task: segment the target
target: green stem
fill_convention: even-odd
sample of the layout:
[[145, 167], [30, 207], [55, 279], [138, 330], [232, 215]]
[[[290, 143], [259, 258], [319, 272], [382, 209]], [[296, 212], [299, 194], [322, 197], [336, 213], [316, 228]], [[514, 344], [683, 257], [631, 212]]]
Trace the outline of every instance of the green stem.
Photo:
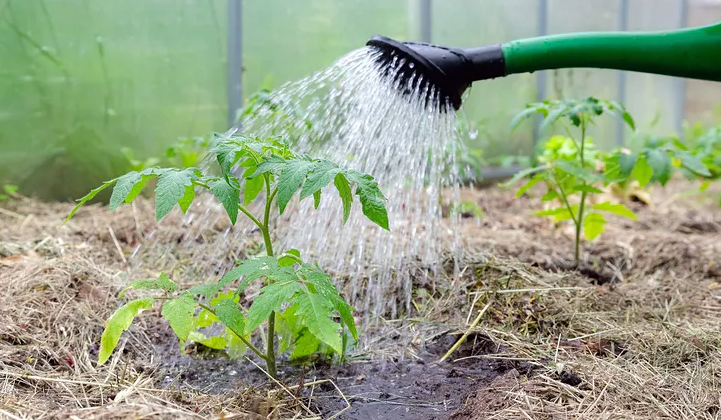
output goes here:
[[[585, 190], [581, 192], [581, 197], [578, 216], [576, 220], [575, 245], [575, 251], [574, 256], [575, 264], [577, 268], [580, 266], [580, 250], [581, 232], [585, 207], [586, 192]], [[580, 159], [581, 167], [585, 169], [585, 161], [584, 157], [585, 149], [586, 123], [584, 118], [581, 123]], [[582, 185], [586, 185], [585, 180]]]
[[249, 218], [255, 224], [262, 230], [264, 227], [263, 223], [260, 222], [255, 216], [250, 213], [250, 211], [241, 204], [238, 205], [239, 210]]
[[[273, 256], [273, 249], [270, 234], [269, 224], [270, 220], [270, 211], [273, 199], [277, 193], [277, 188], [271, 192], [271, 183], [269, 174], [265, 174], [266, 196], [266, 203], [263, 224], [261, 228], [263, 235], [267, 256]], [[266, 354], [265, 359], [268, 369], [268, 371], [272, 378], [277, 378], [276, 360], [275, 351], [275, 311], [270, 314], [268, 321], [268, 333]]]

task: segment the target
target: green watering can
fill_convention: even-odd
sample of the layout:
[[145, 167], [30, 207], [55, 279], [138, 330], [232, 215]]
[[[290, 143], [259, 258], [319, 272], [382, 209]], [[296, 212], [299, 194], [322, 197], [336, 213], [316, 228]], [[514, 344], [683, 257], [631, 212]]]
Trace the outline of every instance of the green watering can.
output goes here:
[[562, 68], [593, 68], [622, 70], [721, 82], [721, 21], [708, 26], [666, 31], [644, 32], [584, 32], [528, 38], [501, 44], [464, 49], [441, 46], [417, 42], [401, 42], [382, 36], [374, 36], [366, 44], [379, 52], [378, 57], [386, 74], [394, 79], [407, 94], [411, 92], [410, 86], [414, 86], [413, 92], [438, 92], [425, 100], [435, 102], [443, 109], [459, 109], [462, 102], [461, 95], [474, 81], [491, 79], [515, 74]]

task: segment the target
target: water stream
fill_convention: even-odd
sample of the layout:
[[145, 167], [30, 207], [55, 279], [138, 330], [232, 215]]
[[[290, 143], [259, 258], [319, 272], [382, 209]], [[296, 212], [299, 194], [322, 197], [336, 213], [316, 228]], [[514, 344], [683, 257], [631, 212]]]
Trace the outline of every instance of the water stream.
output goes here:
[[[399, 81], [381, 75], [374, 50], [365, 47], [349, 53], [327, 68], [304, 79], [288, 83], [270, 93], [265, 101], [273, 106], [259, 107], [241, 119], [241, 123], [230, 130], [258, 136], [279, 135], [291, 140], [296, 151], [327, 159], [374, 176], [386, 197], [390, 223], [390, 233], [366, 220], [357, 202], [347, 223], [343, 226], [341, 201], [332, 186], [325, 189], [319, 209], [313, 209], [312, 198], [291, 206], [276, 223], [277, 249], [298, 248], [306, 260], [318, 262], [322, 267], [335, 275], [351, 304], [365, 315], [365, 321], [399, 316], [411, 310], [413, 281], [442, 281], [442, 263], [450, 258], [458, 262], [461, 246], [456, 230], [459, 224], [456, 214], [442, 216], [443, 207], [460, 198], [456, 154], [460, 143], [455, 114], [441, 112], [422, 98], [438, 95], [417, 78], [406, 81], [407, 86], [399, 86]], [[192, 271], [204, 273], [225, 272], [233, 262], [226, 257], [248, 245], [254, 226], [245, 220], [214, 238], [206, 238], [208, 229], [225, 217], [213, 197], [206, 197], [197, 201], [184, 217], [186, 232], [181, 244], [211, 241], [202, 251], [208, 255], [195, 255], [192, 260]], [[162, 224], [149, 237], [138, 252], [179, 245], [163, 243]], [[392, 71], [396, 71], [404, 63], [399, 59], [394, 62]]]

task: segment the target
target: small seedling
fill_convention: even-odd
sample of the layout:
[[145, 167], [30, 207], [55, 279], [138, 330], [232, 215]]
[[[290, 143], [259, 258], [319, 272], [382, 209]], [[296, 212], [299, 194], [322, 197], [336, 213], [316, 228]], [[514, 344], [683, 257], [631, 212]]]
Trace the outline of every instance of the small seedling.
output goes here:
[[10, 200], [10, 199], [18, 196], [18, 190], [19, 190], [18, 186], [14, 185], [9, 185], [5, 184], [7, 185], [2, 185], [2, 187], [0, 193], [0, 202]]
[[[131, 172], [105, 183], [81, 198], [66, 220], [71, 219], [78, 209], [106, 188], [114, 185], [109, 205], [111, 211], [135, 199], [151, 178], [158, 178], [155, 190], [156, 218], [162, 220], [177, 204], [184, 213], [194, 200], [196, 187], [210, 190], [223, 206], [231, 222], [235, 224], [241, 213], [262, 232], [266, 256], [242, 261], [218, 281], [182, 290], [164, 272], [156, 279], [134, 281], [126, 289], [147, 289], [160, 292], [160, 296], [131, 300], [116, 311], [108, 320], [101, 339], [99, 363], [105, 363], [115, 348], [121, 335], [141, 311], [151, 308], [156, 300], [162, 303], [161, 313], [178, 337], [183, 348], [186, 341], [195, 340], [210, 347], [238, 349], [238, 341], [266, 362], [269, 374], [276, 378], [276, 354], [292, 348], [291, 358], [303, 357], [325, 349], [344, 356], [350, 338], [357, 341], [358, 337], [351, 307], [341, 296], [328, 275], [317, 266], [302, 260], [299, 250], [291, 249], [276, 254], [273, 246], [270, 225], [273, 210], [283, 213], [299, 189], [300, 200], [313, 197], [315, 209], [319, 206], [322, 190], [332, 182], [340, 197], [343, 208], [343, 222], [347, 222], [353, 201], [354, 190], [359, 199], [363, 214], [382, 228], [388, 229], [388, 217], [384, 197], [373, 177], [354, 170], [344, 169], [329, 161], [298, 155], [289, 149], [287, 143], [276, 139], [262, 139], [238, 135], [230, 136], [215, 134], [212, 139], [209, 153], [216, 158], [221, 176], [212, 176], [194, 168], [155, 168]], [[251, 283], [262, 280], [262, 288], [248, 309], [240, 305], [240, 296]], [[197, 329], [218, 323], [225, 327], [226, 336], [209, 338]], [[260, 330], [263, 324], [267, 325], [264, 351], [251, 344], [252, 333]], [[247, 206], [260, 196], [266, 193], [263, 216], [252, 214]], [[241, 175], [233, 175], [236, 169], [243, 170]]]
[[[560, 206], [537, 212], [536, 215], [550, 217], [557, 221], [572, 221], [575, 233], [574, 246], [574, 261], [576, 266], [580, 266], [580, 255], [581, 233], [588, 240], [593, 240], [605, 230], [606, 220], [603, 213], [611, 213], [636, 220], [635, 213], [622, 204], [607, 202], [592, 204], [587, 202], [591, 195], [604, 193], [599, 187], [613, 182], [597, 170], [600, 153], [595, 149], [591, 138], [587, 136], [587, 130], [596, 118], [604, 114], [617, 115], [632, 129], [636, 129], [633, 119], [620, 103], [605, 101], [590, 97], [584, 100], [552, 100], [531, 104], [513, 120], [512, 128], [516, 127], [524, 120], [532, 115], [540, 114], [544, 117], [541, 127], [542, 131], [557, 122], [570, 122], [570, 126], [565, 126], [568, 136], [553, 136], [545, 143], [543, 152], [539, 158], [539, 165], [520, 172], [505, 185], [512, 185], [524, 178], [528, 178], [515, 195], [519, 198], [537, 184], [544, 183], [548, 192], [540, 200], [546, 202], [558, 202]], [[579, 132], [577, 139], [570, 132], [570, 127], [575, 127]]]

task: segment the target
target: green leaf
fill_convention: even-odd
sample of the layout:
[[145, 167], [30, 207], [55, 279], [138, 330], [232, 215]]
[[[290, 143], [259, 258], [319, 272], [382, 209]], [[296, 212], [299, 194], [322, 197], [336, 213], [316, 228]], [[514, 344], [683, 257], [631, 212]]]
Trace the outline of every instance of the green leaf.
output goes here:
[[335, 310], [337, 310], [343, 323], [351, 333], [354, 339], [359, 340], [354, 318], [352, 314], [353, 309], [340, 295], [336, 287], [331, 281], [331, 276], [316, 269], [305, 266], [305, 279], [325, 298], [331, 302]]
[[296, 298], [297, 306], [297, 314], [302, 317], [303, 323], [308, 329], [317, 339], [331, 347], [336, 353], [341, 354], [343, 350], [340, 333], [340, 325], [330, 319], [333, 306], [325, 297], [319, 294], [313, 293], [307, 288], [303, 288], [302, 293]]
[[181, 341], [182, 342], [186, 341], [189, 333], [194, 329], [194, 315], [196, 303], [192, 296], [186, 294], [172, 300], [166, 301], [162, 308], [161, 314], [169, 323], [171, 327]]
[[576, 166], [573, 162], [562, 160], [558, 160], [553, 163], [553, 166], [561, 171], [574, 176], [584, 181], [589, 182], [595, 182], [601, 180], [601, 176], [591, 171], [587, 168]]
[[621, 175], [626, 178], [631, 175], [637, 162], [638, 156], [634, 154], [619, 153], [617, 159]]
[[262, 162], [258, 166], [254, 173], [247, 177], [246, 178], [252, 179], [260, 175], [267, 174], [276, 174], [280, 173], [286, 169], [289, 165], [289, 161], [281, 157], [277, 156], [269, 156]]
[[300, 200], [302, 200], [309, 196], [321, 191], [325, 187], [341, 172], [341, 169], [335, 164], [329, 161], [320, 161], [313, 168], [302, 188], [300, 194]]
[[649, 149], [646, 153], [646, 161], [653, 171], [652, 180], [657, 180], [661, 185], [665, 185], [671, 177], [672, 165], [671, 159], [665, 151], [658, 149]]
[[356, 195], [359, 195], [363, 213], [366, 217], [384, 229], [389, 230], [388, 214], [385, 205], [386, 199], [380, 190], [377, 184], [372, 176], [351, 170], [352, 171], [345, 171], [345, 176], [356, 184]]
[[314, 208], [317, 209], [318, 209], [321, 199], [321, 191], [319, 190], [313, 193], [314, 201]]
[[649, 183], [653, 176], [653, 168], [648, 164], [644, 155], [640, 155], [638, 159], [632, 173], [633, 177], [637, 180], [641, 188], [645, 187]]
[[542, 202], [548, 202], [553, 200], [559, 197], [559, 195], [555, 190], [549, 189], [546, 193], [541, 199]]
[[121, 334], [128, 329], [134, 319], [144, 310], [150, 309], [154, 301], [152, 297], [130, 301], [115, 311], [105, 323], [105, 328], [101, 337], [101, 344], [98, 357], [98, 364], [102, 366], [109, 358], [119, 341]]
[[680, 151], [677, 155], [681, 162], [684, 167], [698, 175], [710, 177], [711, 173], [704, 163], [696, 156], [684, 151]]
[[500, 184], [501, 187], [507, 187], [513, 185], [521, 179], [533, 174], [543, 171], [547, 170], [547, 167], [543, 166], [527, 168], [516, 173], [511, 180], [504, 184]]
[[227, 342], [226, 337], [220, 336], [213, 336], [209, 337], [197, 331], [191, 331], [189, 335], [187, 341], [192, 342], [198, 343], [209, 348], [217, 350], [222, 350], [226, 348]]
[[185, 187], [185, 194], [178, 200], [178, 204], [182, 212], [186, 213], [193, 201], [195, 197], [195, 186], [191, 184], [191, 185]]
[[566, 207], [557, 207], [559, 208], [547, 209], [549, 210], [539, 211], [533, 214], [537, 216], [541, 216], [552, 217], [555, 221], [571, 220], [576, 216], [572, 215]]
[[117, 179], [112, 179], [114, 180], [107, 181], [100, 186], [92, 190], [85, 196], [77, 200], [78, 204], [74, 207], [66, 218], [63, 223], [67, 223], [74, 215], [80, 207], [81, 207], [89, 201], [93, 199], [96, 195], [115, 183]]
[[211, 185], [211, 190], [221, 203], [225, 209], [233, 226], [236, 223], [239, 210], [239, 189], [235, 186], [230, 184], [224, 179], [220, 179]]
[[257, 177], [250, 179], [246, 179], [245, 183], [244, 194], [244, 205], [247, 205], [253, 202], [258, 196], [264, 187], [265, 179], [264, 177]]
[[192, 171], [188, 169], [180, 171], [172, 169], [173, 170], [166, 170], [160, 173], [157, 185], [155, 190], [156, 194], [156, 219], [160, 220], [170, 212], [176, 204], [187, 199], [187, 187], [193, 186], [193, 180], [198, 178]]
[[535, 177], [530, 179], [527, 183], [520, 187], [515, 196], [516, 198], [520, 197], [525, 194], [528, 190], [543, 180], [542, 179], [541, 177]]
[[120, 205], [124, 203], [126, 199], [137, 183], [142, 181], [143, 177], [139, 172], [133, 171], [118, 178], [112, 193], [109, 204], [109, 210], [112, 211], [116, 210]]
[[594, 194], [601, 194], [604, 192], [603, 191], [599, 189], [589, 185], [575, 185], [572, 187], [572, 191], [577, 192], [582, 192]]
[[352, 192], [349, 182], [342, 172], [336, 175], [334, 180], [334, 184], [337, 190], [342, 201], [343, 209], [343, 223], [345, 224], [348, 220], [352, 204], [353, 199]]
[[243, 335], [245, 327], [245, 319], [237, 303], [236, 303], [231, 299], [225, 299], [213, 307], [213, 309], [219, 321], [236, 334]]
[[297, 160], [289, 161], [288, 166], [281, 173], [278, 179], [278, 190], [277, 197], [280, 214], [283, 213], [287, 205], [300, 186], [304, 183], [309, 171], [313, 168], [313, 163], [305, 160], [295, 159]]
[[637, 217], [635, 213], [623, 204], [619, 204], [608, 202], [603, 202], [592, 206], [593, 209], [604, 211], [635, 220], [637, 220]]
[[127, 291], [133, 289], [138, 290], [142, 289], [147, 290], [162, 290], [168, 293], [174, 293], [177, 289], [177, 284], [172, 281], [165, 273], [161, 273], [157, 279], [137, 280], [132, 282], [117, 295], [119, 299], [123, 297]]
[[602, 233], [605, 229], [605, 225], [606, 221], [602, 214], [598, 213], [587, 213], [584, 218], [583, 225], [583, 229], [584, 235], [588, 241], [592, 241]]
[[250, 333], [267, 320], [272, 312], [280, 310], [281, 306], [286, 302], [290, 301], [292, 297], [300, 291], [300, 284], [296, 281], [279, 281], [263, 287], [249, 309], [245, 329], [246, 333]]
[[302, 334], [300, 336], [296, 342], [290, 356], [290, 360], [295, 360], [306, 357], [310, 356], [315, 353], [318, 349], [321, 343], [314, 335], [306, 331]]

